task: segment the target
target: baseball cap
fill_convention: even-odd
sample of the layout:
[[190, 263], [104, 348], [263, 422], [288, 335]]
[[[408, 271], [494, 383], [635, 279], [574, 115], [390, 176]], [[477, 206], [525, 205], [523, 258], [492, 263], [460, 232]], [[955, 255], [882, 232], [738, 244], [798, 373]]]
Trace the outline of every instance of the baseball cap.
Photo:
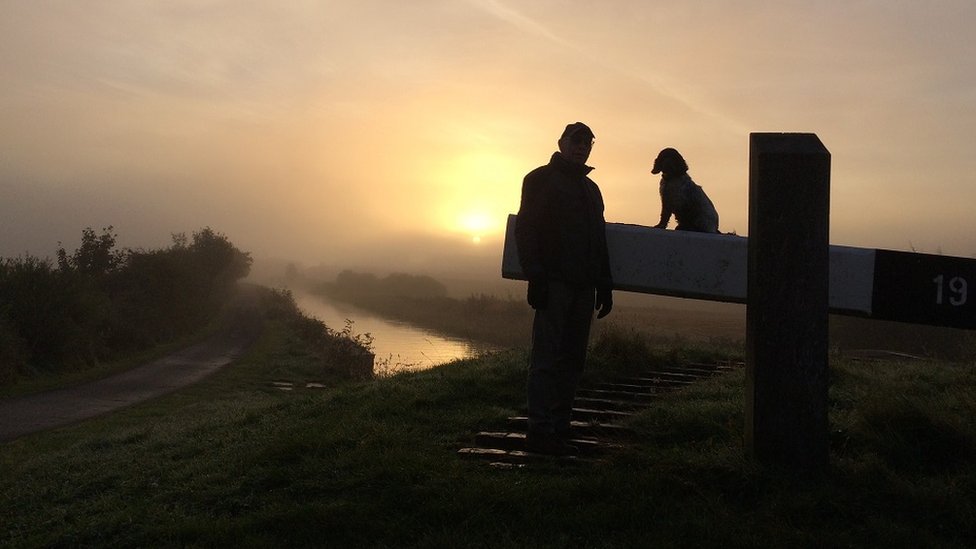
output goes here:
[[585, 124], [581, 122], [573, 122], [575, 123], [568, 124], [565, 129], [560, 138], [560, 140], [573, 137], [575, 135], [584, 132], [591, 138], [595, 138], [595, 136], [590, 128]]

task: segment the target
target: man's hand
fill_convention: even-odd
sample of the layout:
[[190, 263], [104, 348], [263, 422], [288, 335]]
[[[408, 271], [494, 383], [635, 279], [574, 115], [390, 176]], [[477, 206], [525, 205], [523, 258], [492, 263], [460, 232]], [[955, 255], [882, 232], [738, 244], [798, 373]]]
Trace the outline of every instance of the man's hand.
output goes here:
[[527, 299], [528, 303], [533, 309], [542, 310], [546, 308], [548, 301], [548, 283], [544, 280], [528, 281]]
[[601, 319], [611, 312], [613, 305], [612, 292], [610, 288], [597, 289], [596, 295], [595, 308], [598, 312], [597, 319]]

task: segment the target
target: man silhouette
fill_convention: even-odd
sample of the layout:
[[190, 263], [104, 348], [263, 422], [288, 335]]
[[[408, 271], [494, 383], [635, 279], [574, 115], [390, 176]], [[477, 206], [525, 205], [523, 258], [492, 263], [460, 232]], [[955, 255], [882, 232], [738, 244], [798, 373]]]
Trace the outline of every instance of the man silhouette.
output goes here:
[[528, 451], [556, 455], [574, 454], [576, 450], [569, 442], [571, 414], [577, 386], [585, 361], [590, 328], [594, 309], [599, 311], [597, 318], [604, 318], [612, 308], [612, 283], [606, 239], [603, 199], [599, 187], [587, 176], [593, 168], [586, 165], [594, 140], [594, 134], [586, 124], [577, 122], [567, 125], [549, 162], [526, 175], [523, 182], [520, 209], [514, 226], [519, 259], [528, 280], [527, 301], [535, 310], [528, 381], [528, 429], [525, 446]]

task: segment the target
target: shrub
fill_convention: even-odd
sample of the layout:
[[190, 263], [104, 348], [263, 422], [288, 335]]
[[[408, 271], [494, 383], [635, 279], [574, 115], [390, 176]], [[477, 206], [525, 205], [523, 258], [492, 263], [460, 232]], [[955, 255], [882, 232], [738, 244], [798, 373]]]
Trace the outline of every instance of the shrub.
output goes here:
[[84, 230], [80, 247], [70, 254], [62, 247], [57, 250], [57, 269], [48, 261], [29, 256], [13, 259], [0, 259], [0, 358], [4, 365], [0, 371], [0, 383], [10, 383], [19, 376], [42, 370], [63, 370], [86, 366], [189, 334], [205, 325], [227, 300], [237, 281], [248, 274], [251, 262], [249, 255], [233, 246], [225, 236], [207, 228], [193, 234], [192, 242], [188, 244], [185, 235], [174, 235], [172, 246], [164, 250], [142, 251], [116, 249], [116, 237], [110, 226], [97, 235], [90, 227]]

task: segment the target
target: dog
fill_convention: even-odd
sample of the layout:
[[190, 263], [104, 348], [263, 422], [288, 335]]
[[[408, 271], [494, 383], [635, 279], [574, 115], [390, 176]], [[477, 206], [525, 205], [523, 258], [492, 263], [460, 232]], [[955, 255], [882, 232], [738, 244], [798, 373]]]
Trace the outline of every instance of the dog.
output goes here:
[[666, 229], [673, 214], [677, 223], [676, 230], [712, 233], [718, 233], [719, 217], [716, 209], [701, 187], [695, 183], [687, 173], [689, 168], [681, 154], [673, 148], [666, 148], [660, 151], [653, 164], [652, 174], [663, 174], [660, 183], [661, 211], [659, 223], [653, 227]]

